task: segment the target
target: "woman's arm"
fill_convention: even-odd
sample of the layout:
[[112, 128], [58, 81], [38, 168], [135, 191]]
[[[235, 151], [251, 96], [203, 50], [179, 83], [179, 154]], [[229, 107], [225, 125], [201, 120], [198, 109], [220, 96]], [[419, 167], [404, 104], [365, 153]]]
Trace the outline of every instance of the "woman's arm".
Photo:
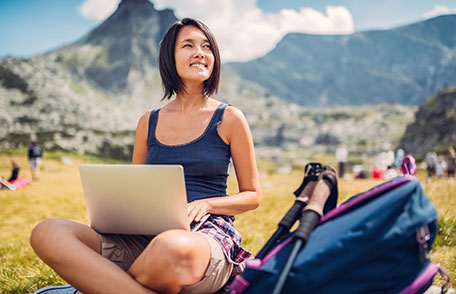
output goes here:
[[233, 107], [227, 107], [221, 123], [218, 129], [220, 135], [224, 141], [230, 144], [231, 153], [238, 183], [239, 193], [229, 196], [209, 198], [192, 202], [188, 204], [189, 217], [190, 221], [194, 220], [199, 221], [206, 213], [226, 215], [235, 215], [257, 208], [260, 202], [262, 196], [256, 163], [252, 136], [247, 121], [241, 111]]
[[133, 155], [132, 162], [134, 164], [145, 164], [146, 159], [148, 152], [148, 146], [147, 142], [148, 132], [148, 125], [149, 121], [150, 111], [148, 111], [139, 119], [136, 131], [134, 143]]

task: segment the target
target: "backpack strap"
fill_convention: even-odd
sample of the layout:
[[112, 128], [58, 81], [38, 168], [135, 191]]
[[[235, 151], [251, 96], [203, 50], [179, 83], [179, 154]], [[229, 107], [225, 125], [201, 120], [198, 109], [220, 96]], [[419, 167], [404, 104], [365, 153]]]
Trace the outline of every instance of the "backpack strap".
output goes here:
[[422, 289], [430, 282], [431, 282], [434, 276], [439, 273], [445, 281], [445, 283], [441, 289], [441, 293], [446, 293], [448, 289], [448, 286], [450, 282], [450, 276], [447, 270], [443, 268], [438, 264], [430, 263], [426, 269], [418, 275], [416, 279], [408, 286], [398, 293], [401, 294], [413, 294], [417, 293]]
[[412, 176], [416, 174], [417, 168], [415, 160], [413, 156], [409, 154], [405, 157], [404, 158], [401, 165], [401, 172], [405, 175], [410, 175]]

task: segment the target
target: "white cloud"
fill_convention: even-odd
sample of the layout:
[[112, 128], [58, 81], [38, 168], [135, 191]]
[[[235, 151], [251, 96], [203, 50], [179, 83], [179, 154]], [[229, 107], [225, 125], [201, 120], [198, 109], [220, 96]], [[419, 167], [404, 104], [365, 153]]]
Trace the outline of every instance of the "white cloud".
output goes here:
[[117, 7], [119, 0], [85, 0], [78, 8], [79, 13], [85, 18], [89, 19], [102, 20], [104, 19], [114, 12]]
[[[284, 35], [290, 32], [297, 32], [317, 34], [349, 34], [354, 32], [354, 25], [352, 15], [347, 8], [340, 6], [327, 6], [325, 14], [312, 8], [302, 8], [298, 10], [283, 9], [276, 13], [266, 13], [256, 6], [256, 0], [151, 0], [157, 9], [172, 8], [178, 18], [191, 17], [199, 19], [209, 26], [214, 33], [218, 41], [223, 61], [244, 61], [262, 56], [274, 48], [278, 41], [282, 39]], [[84, 17], [101, 20], [105, 18], [115, 10], [119, 0], [85, 0], [78, 9]]]
[[446, 6], [440, 5], [435, 5], [433, 9], [423, 15], [426, 18], [430, 18], [435, 17], [439, 15], [450, 14], [456, 13], [456, 7], [455, 9], [451, 9]]
[[157, 9], [172, 8], [178, 17], [193, 17], [201, 20], [209, 26], [214, 33], [219, 44], [223, 61], [246, 61], [263, 55], [274, 48], [277, 43], [286, 33], [295, 32], [318, 34], [349, 34], [354, 32], [354, 25], [352, 16], [347, 8], [340, 6], [326, 6], [326, 14], [312, 8], [302, 8], [298, 10], [283, 9], [277, 13], [266, 13], [256, 6], [256, 0], [196, 0], [192, 1], [184, 0], [154, 0]]

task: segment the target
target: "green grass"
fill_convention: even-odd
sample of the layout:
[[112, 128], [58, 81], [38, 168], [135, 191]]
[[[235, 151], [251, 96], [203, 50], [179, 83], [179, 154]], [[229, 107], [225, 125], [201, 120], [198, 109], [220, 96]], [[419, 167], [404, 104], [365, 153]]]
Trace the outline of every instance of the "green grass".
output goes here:
[[[43, 162], [41, 180], [22, 190], [12, 191], [0, 190], [0, 293], [30, 293], [40, 288], [50, 285], [65, 284], [63, 280], [36, 257], [28, 242], [31, 231], [38, 222], [50, 217], [58, 217], [67, 218], [87, 223], [87, 218], [78, 171], [79, 164], [85, 162], [107, 162], [94, 157], [63, 153], [46, 153]], [[294, 201], [293, 191], [300, 185], [302, 178], [302, 169], [297, 168], [292, 170], [291, 174], [277, 174], [273, 163], [262, 161], [259, 165], [263, 194], [263, 199], [259, 208], [238, 216], [235, 223], [236, 227], [243, 235], [243, 245], [249, 250], [256, 254], [275, 230], [278, 222]], [[432, 260], [440, 263], [448, 269], [453, 277], [456, 277], [456, 181], [437, 180], [427, 183], [423, 174], [419, 174], [423, 187], [439, 212], [440, 233], [435, 242], [431, 255]], [[15, 159], [21, 167], [20, 176], [30, 176], [24, 149], [0, 154], [0, 176], [8, 177], [10, 173], [10, 160]], [[339, 197], [341, 201], [381, 183], [383, 181], [370, 179], [349, 181], [341, 180], [339, 184]], [[234, 179], [229, 178], [229, 193], [236, 193], [237, 189]], [[72, 158], [73, 164], [63, 164], [61, 160], [65, 157]], [[325, 156], [320, 156], [316, 159], [333, 160]], [[443, 280], [437, 279], [435, 284], [441, 284]]]

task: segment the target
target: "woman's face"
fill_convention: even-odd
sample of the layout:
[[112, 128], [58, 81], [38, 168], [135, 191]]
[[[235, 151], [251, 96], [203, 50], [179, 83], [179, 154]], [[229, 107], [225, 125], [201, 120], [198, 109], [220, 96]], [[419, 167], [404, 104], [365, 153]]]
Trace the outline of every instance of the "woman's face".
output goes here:
[[175, 60], [177, 73], [185, 84], [193, 82], [198, 82], [202, 83], [209, 78], [212, 72], [214, 62], [214, 58], [209, 41], [203, 32], [199, 29], [190, 25], [188, 25], [181, 28], [177, 36], [175, 46]]

